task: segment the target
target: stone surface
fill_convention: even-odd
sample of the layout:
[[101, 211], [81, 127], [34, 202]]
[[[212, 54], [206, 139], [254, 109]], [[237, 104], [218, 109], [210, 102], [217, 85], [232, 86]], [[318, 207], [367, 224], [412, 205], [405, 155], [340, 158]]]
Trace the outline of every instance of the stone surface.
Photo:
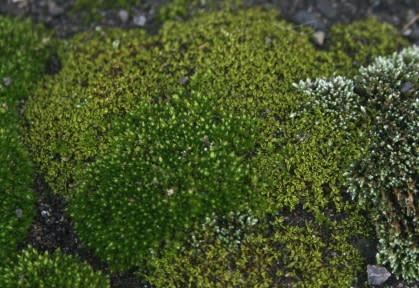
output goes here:
[[379, 286], [386, 282], [389, 277], [391, 276], [391, 275], [390, 271], [389, 273], [386, 268], [382, 266], [372, 265], [367, 265], [367, 269], [368, 283], [371, 285]]

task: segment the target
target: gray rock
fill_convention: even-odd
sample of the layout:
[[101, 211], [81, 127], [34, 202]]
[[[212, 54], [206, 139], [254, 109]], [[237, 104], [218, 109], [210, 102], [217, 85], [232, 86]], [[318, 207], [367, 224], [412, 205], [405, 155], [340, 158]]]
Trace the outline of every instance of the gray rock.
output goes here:
[[136, 15], [133, 17], [133, 21], [134, 25], [141, 27], [145, 26], [146, 22], [147, 22], [147, 18], [142, 14], [138, 14], [140, 15]]
[[414, 88], [414, 84], [410, 82], [404, 82], [401, 87], [400, 92], [405, 95], [409, 95], [412, 91], [413, 93]]
[[11, 77], [4, 77], [3, 80], [4, 87], [5, 86], [7, 87], [11, 85], [12, 81]]
[[322, 20], [316, 14], [303, 10], [299, 10], [294, 17], [294, 21], [298, 24], [303, 25], [307, 25], [312, 27], [317, 30], [325, 30], [326, 27]]
[[386, 268], [382, 266], [372, 265], [367, 265], [367, 270], [368, 282], [370, 285], [374, 285], [379, 286], [386, 282], [389, 277], [391, 276], [391, 275], [390, 271], [389, 273]]
[[123, 9], [118, 12], [118, 16], [121, 22], [122, 23], [124, 24], [128, 22], [129, 18], [129, 12]]
[[185, 77], [181, 77], [179, 80], [179, 82], [181, 85], [185, 85], [189, 80], [189, 77], [187, 76], [183, 76]]
[[16, 212], [16, 217], [19, 218], [21, 218], [23, 215], [23, 210], [21, 209], [16, 209], [15, 214]]
[[326, 35], [324, 31], [317, 31], [313, 34], [312, 39], [313, 37], [313, 41], [316, 45], [321, 46], [323, 45], [326, 37]]
[[334, 7], [333, 3], [329, 0], [318, 0], [317, 3], [317, 7], [320, 12], [325, 16], [329, 18], [335, 18], [337, 14], [336, 8]]
[[49, 14], [55, 17], [56, 16], [62, 15], [65, 11], [63, 7], [58, 6], [54, 1], [49, 1], [48, 4], [48, 10]]

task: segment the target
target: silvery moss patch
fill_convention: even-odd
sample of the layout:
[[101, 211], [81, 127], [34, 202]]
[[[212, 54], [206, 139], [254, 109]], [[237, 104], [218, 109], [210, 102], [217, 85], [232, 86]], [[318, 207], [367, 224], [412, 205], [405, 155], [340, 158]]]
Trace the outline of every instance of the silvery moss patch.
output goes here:
[[59, 288], [63, 287], [86, 288], [84, 287], [101, 288], [105, 288], [110, 287], [110, 282], [108, 278], [100, 273], [95, 271], [86, 263], [82, 263], [77, 257], [63, 254], [60, 250], [50, 253], [46, 252], [40, 253], [30, 246], [19, 253], [15, 261], [4, 267], [0, 268], [0, 286], [6, 288], [13, 288], [18, 287], [22, 288], [43, 287]]
[[[377, 260], [382, 264], [388, 264], [397, 276], [407, 280], [416, 280], [419, 276], [419, 253], [418, 240], [419, 236], [418, 199], [418, 146], [419, 124], [418, 120], [419, 108], [418, 90], [419, 49], [413, 46], [387, 57], [377, 57], [371, 65], [361, 68], [358, 75], [352, 80], [339, 77], [329, 80], [320, 79], [313, 81], [301, 82], [298, 87], [312, 98], [306, 106], [315, 107], [334, 118], [336, 128], [346, 130], [348, 140], [367, 136], [368, 140], [362, 150], [362, 157], [350, 165], [351, 169], [345, 175], [348, 191], [362, 205], [373, 211], [377, 234], [379, 241]], [[355, 134], [348, 132], [358, 130]]]

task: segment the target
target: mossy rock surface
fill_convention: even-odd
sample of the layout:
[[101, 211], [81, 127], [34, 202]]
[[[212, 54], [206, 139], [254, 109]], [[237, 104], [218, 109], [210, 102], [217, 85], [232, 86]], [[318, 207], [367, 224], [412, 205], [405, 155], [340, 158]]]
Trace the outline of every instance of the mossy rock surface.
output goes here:
[[33, 208], [35, 198], [31, 189], [32, 183], [32, 165], [29, 156], [22, 143], [20, 122], [18, 121], [19, 111], [30, 90], [43, 73], [48, 51], [42, 37], [48, 37], [40, 27], [33, 27], [30, 22], [0, 16], [0, 265], [4, 264], [17, 250], [18, 243], [23, 240], [29, 228], [34, 213]]
[[[332, 287], [337, 283], [354, 284], [362, 258], [349, 243], [351, 237], [368, 233], [361, 211], [343, 196], [343, 172], [362, 155], [360, 147], [368, 140], [364, 137], [351, 138], [345, 129], [336, 130], [335, 119], [318, 109], [302, 110], [308, 98], [292, 85], [301, 79], [331, 76], [335, 73], [350, 75], [376, 54], [387, 54], [405, 44], [398, 36], [394, 42], [374, 33], [388, 33], [391, 29], [371, 20], [377, 28], [365, 33], [363, 23], [337, 27], [329, 50], [318, 51], [311, 43], [308, 31], [297, 31], [275, 13], [258, 10], [249, 10], [234, 14], [222, 12], [205, 15], [186, 22], [166, 22], [157, 36], [150, 36], [139, 30], [123, 31], [115, 29], [81, 34], [63, 44], [59, 52], [64, 65], [61, 73], [48, 77], [35, 91], [26, 107], [27, 141], [33, 156], [54, 192], [70, 199], [69, 211], [81, 240], [116, 272], [136, 268], [162, 287], [171, 282], [208, 287], [214, 283], [212, 279], [225, 276], [226, 286], [248, 282], [263, 287], [290, 280], [295, 286]], [[196, 254], [194, 249], [188, 250], [188, 233], [205, 234], [200, 227], [206, 216], [215, 213], [218, 218], [235, 210], [246, 211], [250, 208], [262, 224], [269, 215], [299, 211], [310, 216], [306, 223], [279, 223], [285, 218], [274, 216], [278, 231], [269, 231], [270, 221], [243, 241], [243, 246], [227, 246], [210, 236]], [[356, 42], [351, 42], [346, 33], [359, 35]], [[256, 270], [250, 276], [243, 272], [250, 266]], [[223, 276], [221, 266], [232, 272]], [[206, 146], [210, 155], [201, 153]], [[184, 150], [190, 157], [182, 158]], [[316, 234], [315, 229], [327, 231]], [[250, 194], [256, 201], [248, 201]], [[227, 262], [220, 263], [225, 255]], [[177, 272], [170, 277], [171, 269]]]

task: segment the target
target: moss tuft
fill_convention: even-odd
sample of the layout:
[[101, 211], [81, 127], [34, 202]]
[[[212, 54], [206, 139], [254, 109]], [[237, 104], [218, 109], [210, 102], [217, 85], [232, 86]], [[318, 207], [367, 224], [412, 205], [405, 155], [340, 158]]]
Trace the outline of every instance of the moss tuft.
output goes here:
[[38, 27], [34, 28], [29, 21], [24, 21], [0, 16], [0, 265], [4, 264], [16, 251], [18, 243], [23, 240], [31, 223], [33, 215], [34, 196], [31, 191], [32, 177], [32, 168], [28, 154], [23, 147], [19, 133], [21, 129], [18, 121], [19, 111], [28, 93], [43, 72], [44, 67], [47, 56], [47, 50], [43, 41], [44, 31]]
[[87, 287], [98, 288], [105, 288], [110, 287], [110, 280], [99, 272], [95, 272], [87, 263], [81, 263], [77, 257], [62, 254], [61, 250], [57, 250], [51, 254], [47, 252], [41, 254], [32, 247], [28, 247], [18, 255], [16, 262], [0, 269], [0, 283], [1, 287], [8, 288], [20, 287], [21, 288], [44, 287], [59, 288], [64, 287], [83, 288]]

